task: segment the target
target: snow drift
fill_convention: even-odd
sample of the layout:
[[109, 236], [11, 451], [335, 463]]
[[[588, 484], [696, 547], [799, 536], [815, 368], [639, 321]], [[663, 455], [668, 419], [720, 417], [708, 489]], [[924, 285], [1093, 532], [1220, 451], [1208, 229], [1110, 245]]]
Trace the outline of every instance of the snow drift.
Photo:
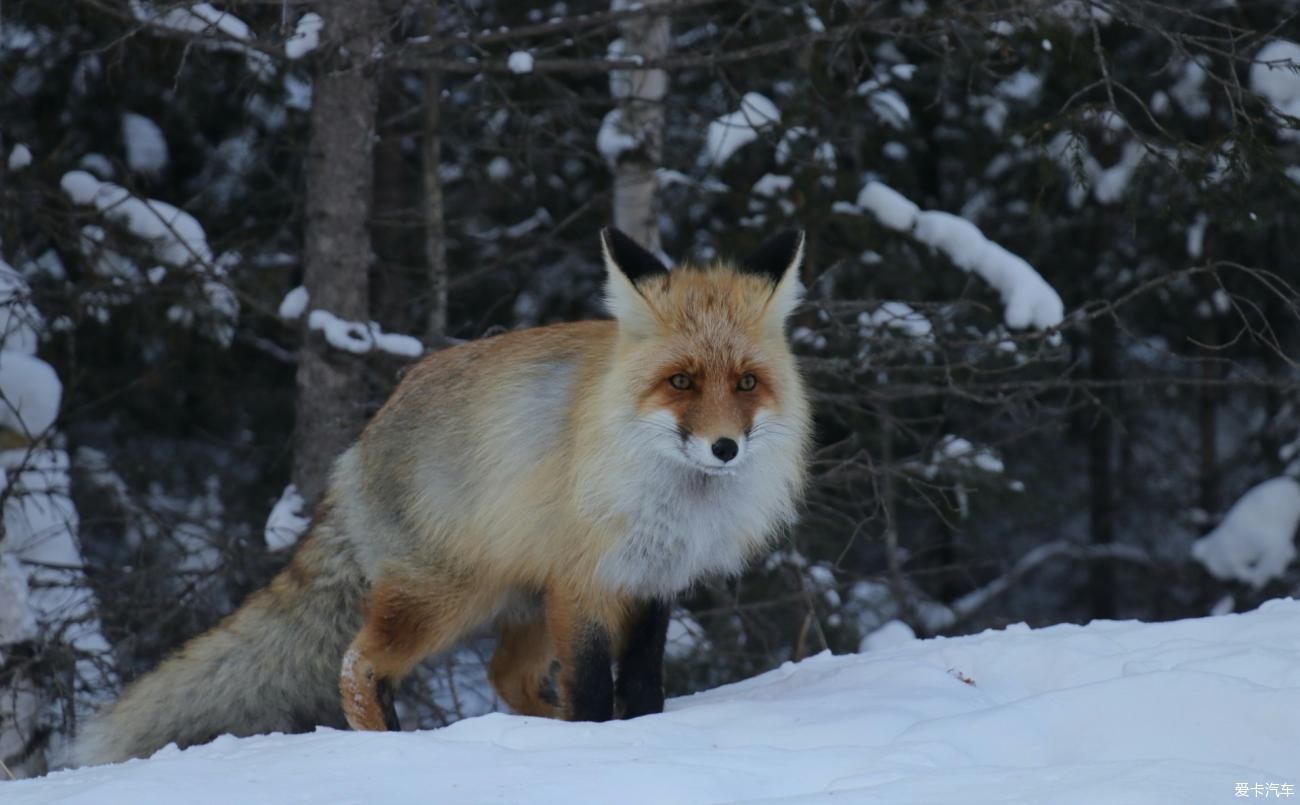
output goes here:
[[257, 803], [598, 802], [691, 803], [751, 801], [889, 803], [1108, 803], [1224, 803], [1240, 796], [1295, 796], [1300, 770], [1300, 600], [1273, 601], [1253, 613], [1158, 624], [1107, 622], [1033, 630], [1021, 625], [968, 637], [914, 641], [857, 656], [817, 656], [741, 683], [673, 701], [664, 715], [607, 724], [567, 723], [493, 714], [430, 732], [362, 734], [322, 730], [310, 735], [224, 739], [185, 751], [166, 748], [150, 760], [66, 772], [3, 787], [7, 805], [46, 803]]

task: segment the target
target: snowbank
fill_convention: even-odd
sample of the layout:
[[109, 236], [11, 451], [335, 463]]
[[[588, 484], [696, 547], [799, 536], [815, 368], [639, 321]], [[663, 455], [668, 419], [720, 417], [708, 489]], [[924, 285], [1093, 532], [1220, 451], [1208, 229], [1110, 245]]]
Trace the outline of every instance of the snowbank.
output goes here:
[[150, 760], [62, 773], [4, 788], [6, 805], [156, 803], [354, 802], [359, 803], [604, 802], [685, 803], [756, 801], [887, 803], [1043, 803], [1089, 805], [1127, 803], [1223, 803], [1233, 801], [1239, 785], [1298, 786], [1300, 776], [1300, 601], [1274, 601], [1252, 613], [1160, 624], [1108, 622], [1033, 630], [1020, 626], [969, 637], [918, 641], [853, 656], [819, 656], [731, 686], [670, 702], [665, 715], [600, 725], [567, 723], [493, 714], [421, 734], [360, 734], [323, 730], [304, 736], [229, 738], [182, 752], [167, 748]]

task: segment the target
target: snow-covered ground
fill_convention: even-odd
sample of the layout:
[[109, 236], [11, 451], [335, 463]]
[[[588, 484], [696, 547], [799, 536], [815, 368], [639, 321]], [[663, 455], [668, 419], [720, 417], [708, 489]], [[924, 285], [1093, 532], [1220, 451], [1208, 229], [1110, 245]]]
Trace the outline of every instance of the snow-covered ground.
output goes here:
[[675, 803], [752, 801], [887, 803], [1041, 803], [1091, 805], [1225, 803], [1246, 799], [1300, 799], [1300, 600], [1273, 601], [1256, 612], [1162, 624], [1108, 622], [1034, 630], [1018, 627], [969, 637], [918, 641], [854, 656], [818, 656], [738, 684], [670, 702], [667, 714], [625, 722], [574, 724], [493, 714], [424, 733], [361, 734], [323, 730], [310, 735], [226, 739], [184, 752], [167, 748], [150, 760], [62, 773], [0, 787], [6, 805], [45, 803], [345, 803], [620, 802]]

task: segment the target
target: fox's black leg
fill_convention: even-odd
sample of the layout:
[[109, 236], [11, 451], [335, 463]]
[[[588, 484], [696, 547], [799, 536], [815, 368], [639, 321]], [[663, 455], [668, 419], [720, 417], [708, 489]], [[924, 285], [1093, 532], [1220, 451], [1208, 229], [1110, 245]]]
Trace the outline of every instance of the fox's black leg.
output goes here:
[[401, 731], [400, 723], [395, 709], [393, 684], [387, 679], [381, 679], [376, 683], [375, 690], [376, 699], [383, 717], [385, 728], [389, 731]]
[[546, 619], [560, 667], [558, 688], [565, 720], [605, 722], [613, 717], [613, 680], [611, 670], [612, 656], [609, 624], [616, 622], [612, 611], [602, 611], [601, 602], [593, 604], [579, 600], [562, 590], [548, 590], [546, 597]]
[[662, 712], [664, 707], [663, 660], [670, 608], [668, 603], [656, 599], [646, 602], [630, 622], [622, 655], [619, 659], [619, 670], [615, 695], [621, 707], [621, 718], [630, 718]]
[[573, 647], [572, 656], [573, 669], [561, 675], [568, 683], [565, 692], [569, 707], [568, 719], [575, 721], [591, 721], [598, 722], [610, 720], [613, 715], [613, 684], [611, 672], [611, 661], [610, 640], [607, 630], [595, 624], [585, 624], [579, 628]]

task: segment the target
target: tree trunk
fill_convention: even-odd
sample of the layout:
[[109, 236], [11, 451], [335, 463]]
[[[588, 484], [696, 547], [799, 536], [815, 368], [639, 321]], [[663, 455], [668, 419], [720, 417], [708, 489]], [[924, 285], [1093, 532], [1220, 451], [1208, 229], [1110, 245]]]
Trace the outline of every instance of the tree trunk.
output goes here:
[[[612, 160], [613, 180], [613, 223], [651, 251], [659, 252], [661, 247], [658, 229], [658, 186], [656, 170], [660, 165], [665, 114], [663, 102], [668, 86], [668, 73], [659, 69], [615, 71], [610, 74], [610, 93], [618, 103], [617, 114], [612, 121], [616, 129], [637, 143], [636, 147], [620, 150]], [[628, 19], [620, 25], [624, 44], [624, 56], [651, 60], [665, 57], [670, 45], [670, 19], [665, 15], [649, 15]], [[657, 6], [669, 7], [672, 0], [645, 0], [640, 4], [649, 10]], [[616, 11], [633, 6], [632, 0], [613, 0], [611, 7]]]
[[[1114, 541], [1114, 419], [1115, 393], [1112, 388], [1101, 386], [1097, 388], [1098, 416], [1089, 436], [1090, 540], [1094, 546], [1108, 546]], [[1107, 382], [1116, 379], [1116, 323], [1110, 316], [1101, 316], [1093, 321], [1090, 334], [1090, 373], [1093, 380]], [[1093, 618], [1110, 619], [1115, 617], [1115, 577], [1113, 561], [1105, 558], [1095, 558], [1090, 565], [1091, 613]]]
[[[367, 271], [371, 257], [369, 218], [373, 181], [373, 142], [378, 92], [374, 66], [370, 63], [380, 32], [378, 8], [372, 1], [331, 0], [323, 5], [326, 41], [314, 84], [306, 173], [304, 285], [310, 296], [310, 310], [325, 310], [343, 320], [365, 324], [370, 321]], [[324, 490], [333, 460], [353, 441], [364, 421], [364, 358], [329, 346], [320, 332], [306, 329], [298, 367], [293, 481], [309, 505], [316, 504]]]
[[441, 132], [440, 105], [441, 81], [438, 71], [430, 70], [425, 74], [424, 88], [423, 141], [423, 178], [425, 230], [425, 257], [427, 266], [430, 299], [425, 342], [435, 348], [445, 345], [447, 322], [448, 286], [443, 198], [440, 174]]

